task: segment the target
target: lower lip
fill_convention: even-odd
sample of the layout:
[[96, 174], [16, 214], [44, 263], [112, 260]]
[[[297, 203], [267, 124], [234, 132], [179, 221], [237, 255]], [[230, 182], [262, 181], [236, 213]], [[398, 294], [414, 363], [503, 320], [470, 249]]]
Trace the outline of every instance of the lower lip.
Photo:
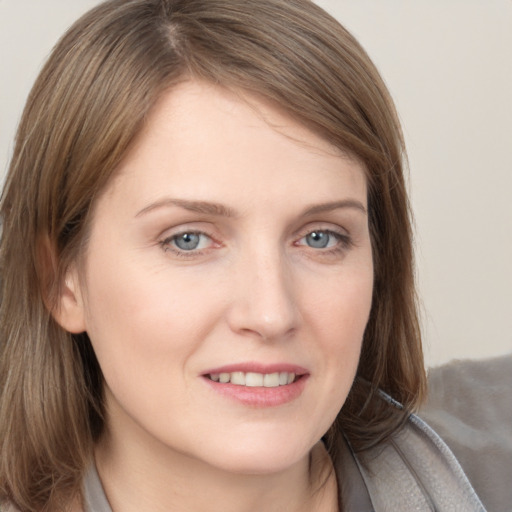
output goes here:
[[266, 387], [250, 387], [225, 383], [221, 383], [213, 381], [207, 377], [203, 377], [212, 390], [221, 395], [245, 405], [259, 408], [276, 407], [289, 403], [297, 399], [302, 393], [305, 387], [309, 375], [301, 375], [297, 380], [290, 384], [282, 386], [268, 388]]

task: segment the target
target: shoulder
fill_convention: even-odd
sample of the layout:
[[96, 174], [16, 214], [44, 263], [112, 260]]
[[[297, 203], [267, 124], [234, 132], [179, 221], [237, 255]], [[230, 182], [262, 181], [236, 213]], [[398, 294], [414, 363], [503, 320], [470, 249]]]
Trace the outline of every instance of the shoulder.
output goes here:
[[[384, 442], [366, 451], [354, 453], [347, 442], [341, 438], [335, 465], [344, 502], [351, 504], [363, 496], [367, 496], [364, 507], [349, 509], [379, 512], [392, 510], [399, 512], [413, 510], [418, 512], [435, 510], [439, 512], [486, 512], [484, 507], [467, 478], [461, 466], [447, 445], [426, 422], [416, 415], [410, 415], [403, 427], [394, 433]], [[401, 406], [383, 393], [382, 395], [392, 407]], [[349, 480], [348, 485], [344, 481], [348, 474]]]
[[482, 500], [492, 510], [507, 510], [512, 502], [512, 486], [510, 486], [510, 476], [512, 472], [512, 382], [512, 355], [477, 361], [456, 361], [429, 371], [429, 398], [420, 414], [439, 434], [454, 453], [461, 464], [471, 483]]
[[358, 455], [360, 468], [376, 512], [387, 510], [450, 511], [481, 512], [485, 510], [457, 461], [449, 449], [441, 439], [425, 422], [415, 415], [411, 415], [405, 426], [382, 445]]

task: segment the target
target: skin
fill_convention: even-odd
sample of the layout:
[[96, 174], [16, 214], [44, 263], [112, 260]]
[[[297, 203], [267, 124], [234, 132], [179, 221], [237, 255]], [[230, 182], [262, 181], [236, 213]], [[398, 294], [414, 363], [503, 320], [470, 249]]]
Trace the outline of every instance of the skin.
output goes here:
[[[332, 423], [345, 400], [357, 369], [363, 334], [370, 311], [373, 280], [372, 256], [368, 225], [364, 167], [270, 105], [254, 97], [189, 80], [161, 97], [135, 144], [96, 203], [88, 245], [80, 263], [69, 269], [57, 318], [69, 332], [88, 332], [105, 378], [107, 429], [96, 450], [96, 463], [113, 511], [166, 510], [171, 502], [175, 511], [336, 510], [336, 484], [328, 456], [319, 440]], [[251, 406], [217, 392], [203, 374], [210, 369], [241, 362], [298, 365], [308, 372], [301, 394], [278, 406]], [[198, 249], [179, 250], [176, 235], [200, 232]], [[320, 233], [327, 247], [311, 246], [315, 232]], [[214, 208], [197, 208], [197, 201], [218, 205]]]

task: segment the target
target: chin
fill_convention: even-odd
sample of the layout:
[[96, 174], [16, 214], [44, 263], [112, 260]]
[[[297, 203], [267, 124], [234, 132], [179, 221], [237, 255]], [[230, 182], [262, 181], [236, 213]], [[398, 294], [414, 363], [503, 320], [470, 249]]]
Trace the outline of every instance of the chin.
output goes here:
[[305, 452], [289, 454], [280, 452], [280, 453], [247, 454], [231, 456], [227, 454], [219, 463], [215, 464], [218, 468], [229, 473], [251, 475], [269, 475], [283, 472], [298, 464], [308, 456], [309, 450]]
[[209, 458], [205, 451], [202, 455], [204, 459], [212, 465], [230, 473], [254, 475], [261, 475], [277, 473], [287, 470], [307, 458], [313, 446], [317, 443], [319, 439], [305, 439], [299, 438], [293, 439], [293, 435], [281, 435], [277, 436], [261, 436], [254, 435], [241, 439], [231, 438], [224, 443], [215, 441], [209, 446]]

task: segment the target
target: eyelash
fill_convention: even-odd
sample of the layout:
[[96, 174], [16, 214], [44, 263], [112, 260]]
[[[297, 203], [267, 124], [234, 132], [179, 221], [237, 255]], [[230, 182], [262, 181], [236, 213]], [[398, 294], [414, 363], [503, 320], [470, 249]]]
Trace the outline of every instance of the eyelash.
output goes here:
[[315, 233], [320, 233], [325, 234], [336, 239], [337, 243], [333, 247], [323, 248], [316, 248], [309, 246], [303, 245], [310, 248], [316, 253], [327, 256], [332, 255], [337, 255], [347, 250], [353, 246], [353, 242], [351, 237], [347, 234], [338, 232], [331, 229], [320, 229], [312, 229], [299, 238], [299, 239], [294, 245], [302, 246], [303, 244], [299, 244], [298, 242]]
[[[294, 244], [294, 246], [302, 246], [307, 247], [315, 253], [327, 256], [340, 254], [353, 246], [353, 241], [349, 235], [329, 229], [311, 229], [301, 236]], [[178, 257], [187, 258], [191, 258], [201, 256], [210, 249], [209, 247], [204, 250], [199, 249], [184, 250], [179, 248], [175, 245], [175, 241], [180, 237], [187, 235], [205, 236], [213, 243], [222, 246], [213, 237], [204, 231], [185, 230], [167, 237], [159, 242], [159, 244], [165, 252], [171, 252]], [[333, 247], [325, 248], [315, 248], [299, 242], [314, 233], [322, 233], [334, 238], [338, 241]]]
[[175, 245], [175, 241], [180, 237], [187, 235], [205, 236], [209, 239], [214, 243], [215, 243], [214, 237], [203, 231], [185, 230], [167, 237], [161, 241], [159, 243], [165, 252], [171, 252], [175, 255], [184, 258], [188, 258], [205, 255], [203, 250], [192, 249], [188, 251], [181, 249]]

